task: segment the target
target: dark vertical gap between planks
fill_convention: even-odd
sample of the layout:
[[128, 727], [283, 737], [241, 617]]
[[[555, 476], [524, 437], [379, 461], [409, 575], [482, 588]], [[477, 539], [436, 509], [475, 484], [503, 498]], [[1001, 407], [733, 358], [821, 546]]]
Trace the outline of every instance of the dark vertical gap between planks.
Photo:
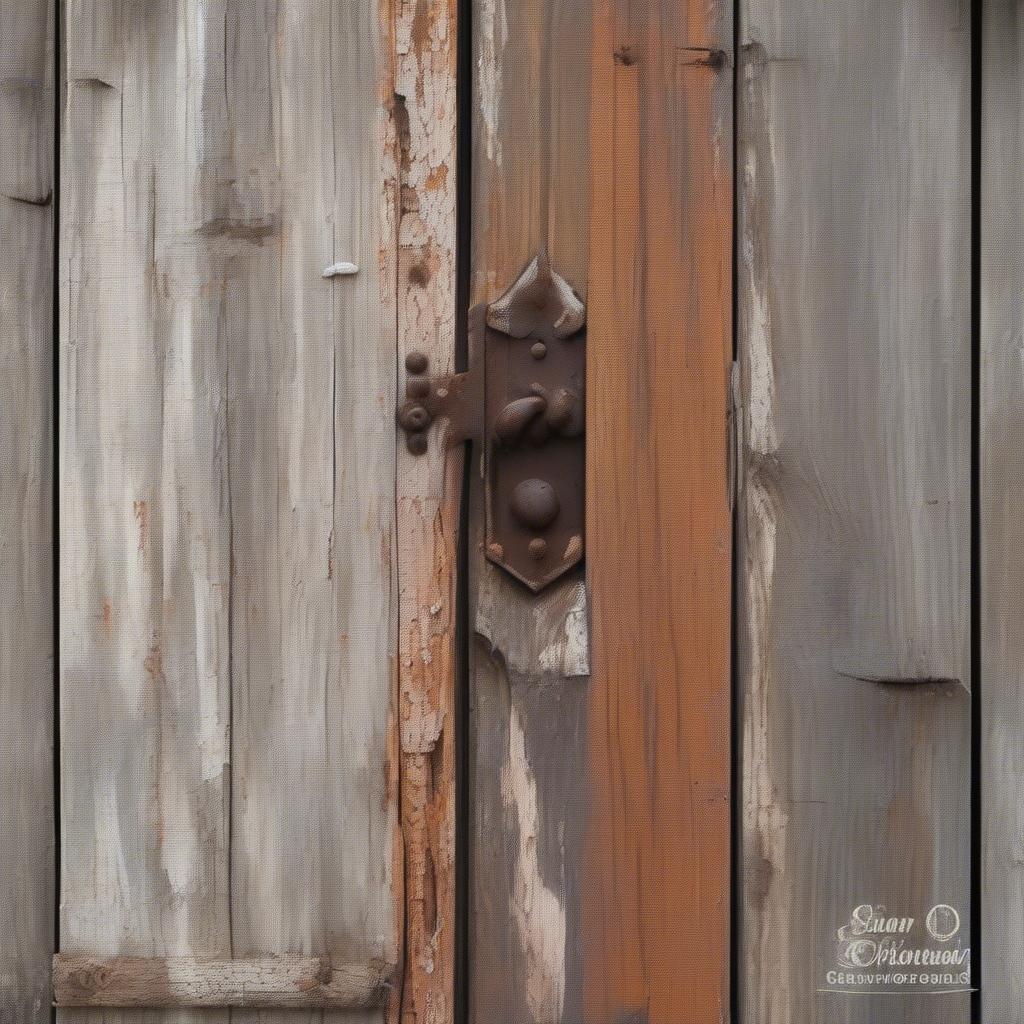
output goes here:
[[468, 911], [469, 873], [469, 728], [469, 647], [471, 640], [469, 621], [468, 555], [470, 536], [468, 502], [472, 461], [475, 455], [473, 445], [468, 444], [463, 466], [462, 493], [464, 497], [459, 519], [456, 567], [456, 600], [457, 604], [455, 637], [456, 647], [455, 682], [456, 745], [455, 894], [455, 949], [453, 1015], [455, 1024], [466, 1024], [468, 1019], [469, 946], [468, 941], [469, 919]]
[[731, 323], [732, 361], [729, 385], [729, 443], [732, 447], [732, 492], [729, 497], [732, 507], [731, 536], [730, 651], [730, 793], [731, 807], [730, 828], [729, 983], [728, 987], [729, 1019], [733, 1024], [739, 1024], [739, 964], [742, 886], [740, 846], [742, 831], [742, 748], [740, 707], [741, 685], [738, 669], [738, 625], [739, 578], [737, 552], [739, 548], [739, 507], [738, 494], [741, 477], [737, 417], [741, 414], [735, 399], [735, 375], [739, 349], [738, 330], [739, 314], [738, 263], [739, 186], [738, 145], [741, 0], [734, 0], [732, 11], [732, 193], [731, 262]]
[[[53, 952], [60, 951], [61, 859], [61, 803], [60, 738], [60, 676], [61, 654], [60, 629], [60, 508], [59, 414], [60, 326], [59, 288], [61, 165], [61, 113], [65, 77], [63, 52], [65, 0], [54, 0], [53, 112], [52, 233], [52, 362], [51, 442], [52, 480], [51, 510], [52, 524], [52, 672], [53, 700], [51, 721], [53, 776], [53, 856], [54, 878], [53, 923]], [[57, 1009], [51, 1007], [51, 1020], [56, 1023]]]
[[981, 1020], [983, 994], [981, 990], [982, 926], [981, 829], [982, 825], [981, 740], [983, 686], [981, 656], [981, 496], [980, 492], [981, 334], [981, 256], [982, 120], [983, 0], [971, 0], [971, 128], [970, 219], [971, 393], [970, 606], [971, 718], [971, 854], [970, 858], [971, 940], [971, 1019], [975, 1024]]
[[[469, 728], [470, 704], [470, 645], [472, 641], [469, 599], [469, 568], [471, 472], [476, 453], [471, 441], [465, 453], [456, 552], [455, 685], [455, 922], [455, 947], [453, 1013], [455, 1024], [467, 1024], [469, 1013], [469, 843], [471, 804], [469, 790], [470, 743]], [[469, 358], [468, 307], [471, 284], [472, 212], [472, 102], [473, 98], [472, 27], [472, 0], [457, 0], [456, 49], [456, 207], [455, 370], [467, 371]]]

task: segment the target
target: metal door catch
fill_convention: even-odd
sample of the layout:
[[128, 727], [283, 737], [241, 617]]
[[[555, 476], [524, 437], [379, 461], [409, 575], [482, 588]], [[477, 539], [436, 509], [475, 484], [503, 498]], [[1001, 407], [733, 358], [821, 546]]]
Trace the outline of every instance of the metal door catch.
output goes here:
[[465, 373], [432, 378], [427, 356], [415, 351], [406, 356], [406, 399], [397, 416], [412, 454], [427, 453], [434, 428], [440, 444], [450, 446], [469, 440], [483, 444], [485, 475], [487, 557], [537, 593], [583, 559], [585, 449], [585, 305], [542, 253], [528, 264], [512, 287], [493, 304], [476, 306], [469, 314], [471, 368]]

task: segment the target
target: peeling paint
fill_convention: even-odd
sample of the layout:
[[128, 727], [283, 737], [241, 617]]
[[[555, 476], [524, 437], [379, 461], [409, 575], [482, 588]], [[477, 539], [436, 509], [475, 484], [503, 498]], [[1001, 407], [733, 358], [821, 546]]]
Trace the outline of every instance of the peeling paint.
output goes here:
[[524, 733], [517, 709], [513, 706], [510, 713], [508, 754], [500, 782], [505, 809], [515, 815], [518, 823], [518, 856], [516, 862], [510, 911], [528, 964], [526, 1000], [534, 1020], [540, 1024], [554, 1024], [563, 1018], [565, 979], [566, 912], [556, 893], [545, 886], [541, 875], [537, 846], [540, 827], [537, 785], [527, 759]]
[[[538, 652], [537, 665], [542, 671], [557, 674], [565, 678], [588, 676], [590, 672], [589, 628], [586, 587], [581, 581], [572, 587], [571, 603], [566, 609], [561, 633]], [[545, 613], [539, 617], [542, 621], [548, 618], [547, 607], [537, 609]]]
[[479, 52], [477, 80], [478, 84], [481, 120], [484, 131], [484, 147], [487, 158], [500, 168], [502, 161], [502, 145], [500, 129], [500, 102], [502, 86], [502, 55], [508, 35], [508, 28], [504, 0], [483, 0], [478, 9], [479, 24], [478, 37]]

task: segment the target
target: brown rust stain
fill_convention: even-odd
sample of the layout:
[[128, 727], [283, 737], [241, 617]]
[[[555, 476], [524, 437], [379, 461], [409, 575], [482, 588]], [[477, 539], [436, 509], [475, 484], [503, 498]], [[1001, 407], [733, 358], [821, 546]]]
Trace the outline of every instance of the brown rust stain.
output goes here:
[[446, 189], [449, 171], [447, 164], [441, 164], [430, 171], [425, 182], [425, 190], [431, 192]]
[[421, 259], [410, 266], [408, 273], [409, 282], [416, 287], [426, 287], [430, 282], [432, 274], [428, 261], [424, 259]]
[[163, 668], [162, 650], [159, 640], [153, 639], [143, 663], [144, 668], [152, 684], [158, 688], [163, 686], [166, 681]]
[[716, 124], [715, 92], [729, 86], [717, 72], [676, 73], [678, 46], [711, 40], [727, 23], [721, 3], [696, 0], [644, 0], [627, 6], [597, 0], [593, 52], [591, 257], [588, 332], [588, 561], [592, 622], [589, 743], [590, 824], [587, 834], [583, 916], [585, 1020], [590, 1024], [709, 1024], [728, 1014], [730, 690], [730, 514], [727, 497], [728, 368], [731, 360], [731, 160]]
[[138, 552], [145, 553], [148, 544], [149, 530], [149, 510], [147, 501], [143, 500], [138, 500], [133, 503], [133, 510], [138, 529]]

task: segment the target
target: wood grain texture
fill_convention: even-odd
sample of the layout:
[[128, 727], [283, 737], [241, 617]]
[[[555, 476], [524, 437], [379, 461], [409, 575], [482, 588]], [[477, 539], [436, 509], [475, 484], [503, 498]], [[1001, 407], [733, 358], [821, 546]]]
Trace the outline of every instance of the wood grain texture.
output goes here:
[[333, 962], [330, 957], [277, 956], [252, 959], [100, 957], [60, 953], [53, 958], [54, 1000], [57, 1006], [75, 1007], [204, 1008], [315, 1009], [358, 1010], [378, 1006], [386, 1001], [391, 972], [367, 963], [346, 964]]
[[[586, 676], [588, 672], [587, 603], [580, 568], [536, 596], [484, 557], [483, 484], [479, 452], [474, 452], [471, 477], [470, 605], [475, 635], [471, 656], [469, 878], [469, 1015], [476, 1024], [576, 1024], [583, 1021], [581, 919], [582, 852], [586, 777]], [[473, 6], [473, 140], [471, 304], [492, 302], [505, 292], [540, 249], [546, 249], [553, 268], [585, 298], [588, 255], [591, 0], [481, 1]]]
[[1024, 534], [1021, 529], [1021, 510], [1024, 506], [1024, 455], [1021, 448], [1024, 399], [1021, 360], [1024, 347], [1024, 10], [1016, 0], [990, 0], [984, 7], [982, 78], [981, 275], [980, 473], [982, 734], [981, 739], [982, 864], [981, 925], [982, 967], [982, 1021], [991, 1024], [1024, 1018], [1024, 980], [1018, 967], [1024, 959], [1024, 811], [1019, 794], [1024, 771], [1024, 678]]
[[728, 489], [728, 424], [731, 353], [732, 149], [731, 3], [648, 0], [627, 5], [597, 0], [594, 19], [588, 369], [587, 561], [592, 620], [589, 716], [589, 813], [582, 941], [585, 949], [584, 1020], [598, 1024], [696, 1024], [724, 1020], [729, 1013], [730, 643], [731, 518]]
[[[432, 433], [426, 454], [410, 454], [399, 436], [397, 489], [399, 706], [401, 755], [401, 823], [404, 840], [405, 888], [405, 968], [400, 1004], [391, 1009], [399, 1024], [450, 1024], [454, 1013], [455, 931], [455, 692], [456, 556], [464, 458], [462, 446], [447, 446], [447, 423], [442, 419]], [[455, 249], [456, 231], [456, 103], [457, 29], [455, 0], [428, 3], [388, 0], [381, 6], [390, 20], [395, 64], [392, 120], [397, 156], [397, 295], [400, 386], [404, 387], [404, 358], [415, 351], [428, 357], [430, 376], [443, 377], [456, 371]]]
[[791, 0], [752, 0], [742, 8], [738, 104], [739, 355], [742, 366], [742, 491], [739, 502], [739, 643], [743, 760], [740, 1018], [747, 1024], [804, 1022], [967, 1022], [967, 994], [844, 995], [820, 992], [837, 962], [837, 932], [865, 903], [923, 923], [933, 904], [951, 904], [962, 917], [957, 943], [969, 946], [970, 784], [969, 602], [970, 472], [970, 11], [960, 0], [811, 5]]
[[0, 400], [0, 696], [0, 1019], [11, 1024], [39, 1024], [50, 1019], [50, 957], [53, 947], [54, 882], [53, 789], [53, 673], [52, 444], [53, 160], [54, 124], [53, 63], [54, 17], [48, 0], [3, 0], [0, 4], [0, 250]]
[[[181, 0], [126, 5], [112, 0], [69, 0], [61, 267], [62, 577], [63, 951], [72, 953], [243, 958], [271, 953], [321, 954], [383, 970], [399, 960], [397, 769], [394, 408], [396, 367], [392, 158], [388, 144], [391, 56], [374, 5]], [[342, 261], [356, 264], [358, 273], [324, 278], [324, 269]], [[283, 1014], [233, 1015], [235, 1021], [294, 1022]], [[130, 1012], [109, 1021], [143, 1020]], [[65, 1021], [89, 1019], [67, 1009]]]

